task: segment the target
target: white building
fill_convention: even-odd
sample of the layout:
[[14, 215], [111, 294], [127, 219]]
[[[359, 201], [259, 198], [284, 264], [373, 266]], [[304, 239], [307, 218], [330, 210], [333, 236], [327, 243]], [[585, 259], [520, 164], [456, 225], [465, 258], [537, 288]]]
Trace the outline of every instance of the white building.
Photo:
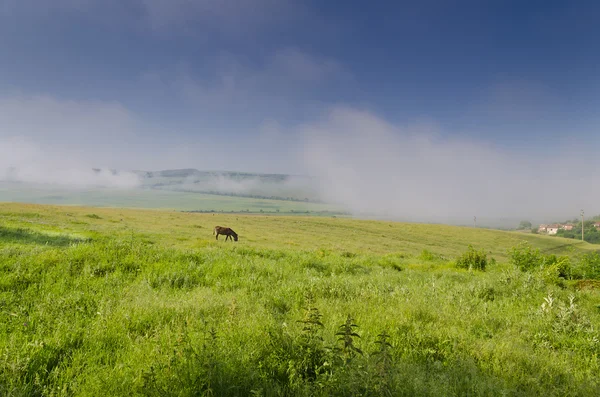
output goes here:
[[561, 225], [554, 224], [552, 225], [548, 225], [546, 228], [546, 232], [551, 235], [557, 234], [558, 230], [560, 229]]

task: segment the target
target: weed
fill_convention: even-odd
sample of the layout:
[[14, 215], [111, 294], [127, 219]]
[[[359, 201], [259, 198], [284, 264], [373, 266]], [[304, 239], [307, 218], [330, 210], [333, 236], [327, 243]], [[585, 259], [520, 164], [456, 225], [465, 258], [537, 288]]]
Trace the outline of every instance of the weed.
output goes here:
[[375, 366], [377, 381], [374, 388], [379, 395], [393, 395], [392, 388], [391, 375], [394, 363], [391, 351], [393, 347], [391, 343], [389, 342], [390, 336], [385, 330], [376, 336], [379, 336], [375, 343], [378, 345], [378, 349], [372, 354], [375, 358]]
[[299, 341], [299, 353], [294, 374], [302, 378], [311, 381], [315, 381], [317, 377], [324, 369], [326, 362], [326, 351], [321, 333], [324, 326], [321, 320], [322, 315], [318, 309], [313, 306], [313, 299], [311, 295], [306, 295], [307, 305], [303, 319], [298, 321], [303, 325]]
[[346, 322], [339, 327], [340, 331], [339, 331], [334, 335], [339, 336], [338, 340], [341, 344], [341, 347], [335, 349], [338, 354], [340, 358], [343, 360], [344, 364], [348, 364], [352, 359], [356, 353], [363, 355], [362, 350], [357, 347], [354, 342], [354, 338], [361, 338], [353, 329], [359, 326], [355, 324], [353, 319], [349, 314], [346, 320]]

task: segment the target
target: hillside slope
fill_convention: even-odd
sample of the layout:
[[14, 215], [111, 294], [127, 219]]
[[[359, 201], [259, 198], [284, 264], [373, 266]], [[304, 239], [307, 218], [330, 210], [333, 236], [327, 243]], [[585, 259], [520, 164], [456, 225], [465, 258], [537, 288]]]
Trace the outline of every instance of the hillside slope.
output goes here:
[[576, 240], [521, 233], [445, 225], [356, 220], [346, 218], [296, 217], [275, 216], [185, 213], [172, 211], [52, 206], [25, 204], [0, 204], [0, 212], [4, 225], [93, 237], [99, 234], [109, 234], [113, 236], [130, 237], [133, 232], [136, 237], [147, 239], [164, 246], [177, 246], [183, 248], [199, 248], [213, 243], [212, 228], [217, 225], [232, 227], [240, 236], [239, 246], [262, 248], [288, 248], [296, 250], [313, 250], [321, 248], [358, 253], [403, 253], [413, 255], [426, 250], [438, 255], [453, 256], [462, 253], [469, 244], [490, 253], [499, 260], [505, 259], [506, 250], [525, 240], [546, 253], [564, 254], [571, 252], [594, 250], [600, 247]]
[[202, 171], [194, 169], [181, 169], [179, 170], [145, 171], [133, 171], [140, 179], [142, 187], [163, 190], [181, 191], [222, 195], [229, 195], [242, 197], [267, 198], [296, 201], [319, 201], [317, 179], [306, 176], [279, 174], [267, 174], [225, 171]]

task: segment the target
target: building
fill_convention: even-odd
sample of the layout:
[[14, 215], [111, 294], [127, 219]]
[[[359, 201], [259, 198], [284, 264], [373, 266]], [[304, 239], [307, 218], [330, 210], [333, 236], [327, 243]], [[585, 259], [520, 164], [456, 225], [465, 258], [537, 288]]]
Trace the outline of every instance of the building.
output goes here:
[[[538, 232], [553, 235], [557, 234], [558, 230], [563, 230], [570, 231], [574, 229], [575, 225], [568, 223], [566, 224], [541, 224], [538, 228]], [[600, 227], [600, 222], [598, 222], [596, 227]]]
[[562, 226], [557, 224], [547, 225], [546, 230], [547, 234], [553, 235], [557, 234], [558, 231], [561, 227]]

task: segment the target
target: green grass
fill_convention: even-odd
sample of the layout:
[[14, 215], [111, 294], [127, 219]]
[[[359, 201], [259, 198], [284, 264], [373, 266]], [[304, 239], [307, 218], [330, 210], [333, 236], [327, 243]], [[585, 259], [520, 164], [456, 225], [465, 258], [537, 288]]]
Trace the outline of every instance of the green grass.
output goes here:
[[[522, 272], [508, 263], [507, 250], [524, 240], [546, 253], [572, 256], [595, 251], [599, 247], [566, 239], [480, 229], [342, 219], [193, 214], [168, 211], [2, 204], [0, 210], [0, 396], [254, 395], [353, 395], [387, 396], [506, 395], [599, 395], [600, 296], [594, 282], [556, 281], [541, 271]], [[459, 270], [452, 261], [470, 245], [496, 259], [482, 271]], [[218, 224], [231, 227], [241, 235], [238, 243], [215, 241], [211, 228]]]

